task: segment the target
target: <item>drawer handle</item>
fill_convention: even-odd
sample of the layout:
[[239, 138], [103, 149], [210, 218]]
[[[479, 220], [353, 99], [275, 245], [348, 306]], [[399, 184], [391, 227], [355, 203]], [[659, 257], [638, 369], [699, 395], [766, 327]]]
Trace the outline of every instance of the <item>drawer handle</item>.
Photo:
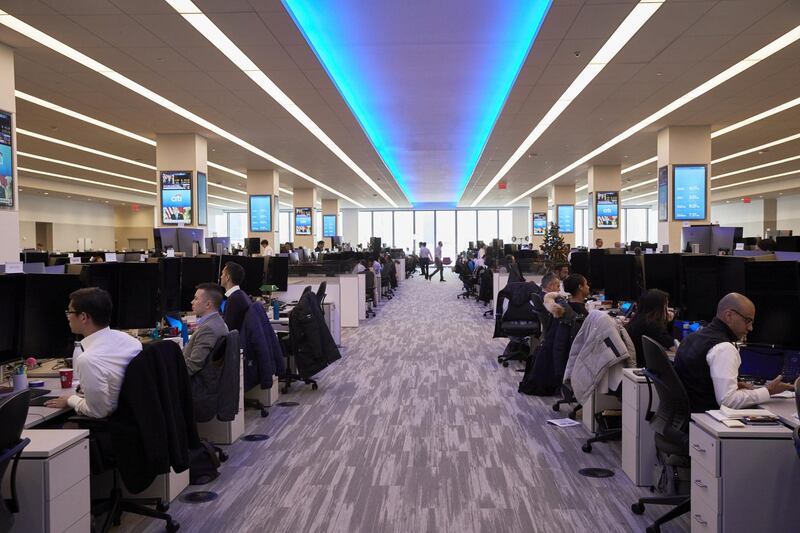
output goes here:
[[700, 481], [702, 480], [695, 480], [694, 482], [696, 486], [700, 487], [701, 488], [708, 488], [708, 485], [705, 484]]
[[699, 444], [692, 444], [692, 448], [699, 452], [704, 453], [706, 452], [706, 449], [702, 448]]
[[703, 520], [702, 519], [702, 515], [698, 514], [694, 514], [693, 516], [695, 520], [696, 521], [700, 524], [704, 526], [708, 524], [708, 522]]

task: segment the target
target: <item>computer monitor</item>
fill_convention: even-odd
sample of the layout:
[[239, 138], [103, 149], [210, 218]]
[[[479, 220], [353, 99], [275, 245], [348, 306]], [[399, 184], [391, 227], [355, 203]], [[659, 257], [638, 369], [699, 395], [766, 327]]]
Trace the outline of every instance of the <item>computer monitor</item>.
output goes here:
[[26, 274], [25, 280], [24, 300], [22, 306], [22, 319], [19, 342], [19, 355], [26, 358], [32, 356], [40, 358], [53, 357], [72, 357], [75, 337], [71, 332], [65, 312], [69, 305], [69, 295], [83, 286], [78, 275], [68, 275]]
[[177, 228], [177, 233], [178, 247], [176, 251], [183, 252], [185, 257], [194, 257], [195, 255], [203, 252], [203, 244], [204, 240], [203, 235], [204, 231], [200, 228]]
[[2, 274], [0, 278], [0, 364], [16, 360], [20, 358], [19, 346], [21, 319], [23, 311], [22, 302], [24, 302], [25, 280], [25, 274]]
[[230, 253], [230, 237], [213, 237], [212, 241], [212, 248], [205, 251], [208, 253], [215, 253], [220, 255]]
[[681, 274], [681, 260], [682, 256], [679, 254], [644, 254], [644, 261], [645, 286], [647, 290], [654, 289], [659, 289], [669, 294], [669, 305], [673, 307], [678, 307], [682, 305], [681, 292], [682, 281]]
[[342, 237], [340, 236], [334, 236], [332, 237], [331, 238], [331, 248], [333, 249], [342, 247], [341, 246], [341, 241]]
[[735, 249], [735, 243], [742, 242], [743, 234], [743, 227], [737, 227], [715, 226], [711, 226], [711, 236], [710, 253], [715, 255], [722, 251], [727, 255], [731, 255]]
[[23, 273], [45, 273], [45, 262], [37, 262], [35, 263], [23, 263]]
[[170, 313], [175, 313], [180, 311], [181, 305], [181, 258], [161, 258], [158, 264], [159, 315], [165, 316]]
[[716, 314], [716, 307], [719, 300], [719, 292], [718, 257], [707, 255], [685, 255], [681, 257], [682, 277], [684, 281], [684, 289], [682, 303], [685, 310], [683, 318], [690, 321], [711, 321]]
[[232, 262], [241, 266], [245, 272], [245, 279], [240, 285], [240, 289], [250, 296], [261, 296], [260, 288], [264, 284], [265, 272], [266, 258], [258, 256], [256, 257], [251, 257], [227, 255], [222, 255], [220, 262], [220, 268], [223, 269], [228, 262]]
[[775, 240], [776, 240], [776, 251], [791, 252], [800, 252], [800, 236], [777, 236]]
[[288, 291], [289, 258], [284, 256], [274, 256], [269, 258], [266, 277], [266, 284], [270, 285], [274, 285], [278, 287], [280, 291]]
[[698, 225], [694, 226], [682, 227], [682, 249], [687, 252], [693, 252], [692, 244], [698, 244], [698, 253], [707, 254], [711, 253], [712, 229], [712, 225]]
[[154, 236], [155, 252], [165, 254], [167, 249], [171, 247], [174, 251], [178, 251], [178, 245], [177, 228], [153, 228]]
[[207, 253], [215, 253], [215, 248], [213, 242], [213, 238], [211, 237], [205, 237], [204, 239], [205, 249]]
[[65, 266], [66, 265], [62, 264], [60, 265], [46, 266], [45, 269], [45, 273], [50, 274], [64, 274], [65, 272]]
[[47, 263], [48, 259], [48, 252], [29, 251], [25, 251], [20, 253], [20, 261], [24, 263]]
[[245, 245], [248, 255], [258, 255], [261, 253], [260, 244], [260, 239], [255, 237], [245, 238]]
[[294, 264], [298, 264], [300, 261], [299, 255], [297, 251], [293, 251], [288, 254], [289, 263]]
[[83, 265], [82, 266], [80, 278], [84, 287], [97, 287], [106, 291], [110, 294], [113, 306], [111, 320], [111, 328], [118, 328], [119, 294], [119, 268], [122, 263], [92, 263]]
[[603, 272], [615, 274], [605, 276], [605, 300], [624, 301], [638, 300], [641, 290], [643, 256], [607, 254], [603, 258]]
[[765, 346], [743, 345], [739, 351], [741, 361], [739, 369], [739, 375], [751, 377], [766, 380], [771, 380], [780, 374], [783, 367], [784, 357], [784, 350]]
[[159, 304], [158, 300], [159, 278], [159, 266], [155, 263], [120, 263], [119, 268], [119, 281], [117, 309], [114, 313], [117, 317], [117, 329], [153, 328], [159, 320]]
[[210, 282], [218, 282], [218, 277], [216, 277], [213, 271], [213, 263], [210, 257], [186, 257], [181, 258], [180, 295], [180, 311], [191, 311], [191, 303], [198, 284]]
[[594, 289], [590, 275], [590, 266], [589, 251], [574, 251], [570, 256], [570, 268], [569, 266], [570, 273], [581, 274], [589, 280], [590, 286]]
[[605, 286], [604, 271], [604, 258], [608, 253], [607, 249], [598, 249], [594, 248], [589, 250], [589, 278], [591, 289], [595, 291], [603, 289]]

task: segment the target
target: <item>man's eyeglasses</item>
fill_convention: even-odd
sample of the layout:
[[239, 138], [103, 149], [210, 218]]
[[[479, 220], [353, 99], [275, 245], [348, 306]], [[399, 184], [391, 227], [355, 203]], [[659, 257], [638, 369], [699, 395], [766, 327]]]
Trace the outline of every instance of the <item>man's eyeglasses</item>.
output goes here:
[[79, 312], [70, 310], [64, 310], [65, 314], [67, 317], [71, 314], [79, 314]]
[[754, 321], [754, 318], [748, 317], [744, 315], [738, 311], [734, 309], [730, 309], [732, 311], [742, 318], [747, 326], [751, 325]]

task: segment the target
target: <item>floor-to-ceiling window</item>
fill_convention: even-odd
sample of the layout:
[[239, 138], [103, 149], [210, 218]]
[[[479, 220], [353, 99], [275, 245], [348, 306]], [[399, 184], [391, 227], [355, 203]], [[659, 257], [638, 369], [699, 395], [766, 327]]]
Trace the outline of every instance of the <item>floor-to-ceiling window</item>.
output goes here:
[[235, 244], [238, 246], [244, 246], [244, 239], [247, 234], [247, 229], [246, 225], [247, 213], [243, 211], [228, 212], [228, 231], [231, 245]]
[[315, 243], [323, 239], [322, 234], [323, 236], [322, 227], [322, 212], [318, 210], [315, 210], [314, 213], [313, 230]]
[[359, 211], [358, 216], [358, 243], [352, 243], [355, 250], [355, 244], [361, 244], [366, 247], [369, 243], [369, 240], [372, 235], [372, 211]]
[[[278, 244], [282, 243], [291, 242], [293, 241], [293, 232], [294, 228], [292, 224], [291, 211], [280, 211], [279, 216], [279, 221]], [[277, 251], [280, 246], [273, 246], [273, 250]]]
[[381, 242], [382, 246], [393, 247], [393, 212], [388, 210], [386, 211], [373, 211], [373, 231], [372, 236], [381, 238]]
[[644, 208], [628, 208], [623, 210], [625, 213], [623, 241], [629, 243], [632, 241], [648, 241], [648, 209]]
[[478, 210], [478, 232], [477, 239], [484, 242], [487, 246], [491, 246], [492, 240], [497, 238], [498, 232], [498, 219], [497, 210]]
[[426, 242], [432, 253], [435, 242], [435, 227], [434, 211], [415, 211], [415, 225], [416, 247], [418, 248], [420, 242]]
[[502, 209], [498, 211], [498, 237], [504, 241], [504, 244], [508, 244], [512, 243], [513, 231], [513, 217], [511, 209]]
[[456, 212], [457, 220], [457, 249], [459, 252], [467, 250], [471, 241], [474, 246], [477, 240], [477, 216], [475, 210], [460, 210]]
[[455, 211], [447, 210], [449, 211], [436, 211], [436, 242], [442, 241], [443, 245], [442, 256], [454, 259], [456, 255], [456, 215]]
[[414, 223], [412, 211], [394, 211], [394, 246], [410, 253], [413, 249], [414, 245]]

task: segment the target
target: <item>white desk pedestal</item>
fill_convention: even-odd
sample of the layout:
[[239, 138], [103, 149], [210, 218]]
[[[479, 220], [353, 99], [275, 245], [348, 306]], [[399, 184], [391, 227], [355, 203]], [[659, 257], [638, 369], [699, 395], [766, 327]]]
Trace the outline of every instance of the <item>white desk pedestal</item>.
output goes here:
[[215, 444], [231, 444], [237, 440], [244, 432], [245, 425], [244, 420], [243, 368], [245, 363], [240, 355], [239, 393], [238, 402], [238, 411], [233, 421], [221, 421], [215, 418], [210, 421], [201, 423], [197, 423], [197, 427], [199, 436]]
[[245, 393], [245, 398], [258, 400], [264, 407], [269, 407], [277, 403], [279, 395], [279, 390], [280, 388], [277, 376], [273, 376], [273, 386], [269, 389], [263, 389], [259, 386], [254, 387]]
[[[623, 397], [622, 432], [622, 466], [625, 473], [637, 486], [650, 487], [655, 483], [654, 471], [658, 466], [656, 454], [654, 431], [645, 419], [647, 412], [649, 394], [646, 379], [633, 373], [633, 369], [624, 369], [622, 391]], [[655, 412], [659, 404], [654, 385], [651, 409]]]

